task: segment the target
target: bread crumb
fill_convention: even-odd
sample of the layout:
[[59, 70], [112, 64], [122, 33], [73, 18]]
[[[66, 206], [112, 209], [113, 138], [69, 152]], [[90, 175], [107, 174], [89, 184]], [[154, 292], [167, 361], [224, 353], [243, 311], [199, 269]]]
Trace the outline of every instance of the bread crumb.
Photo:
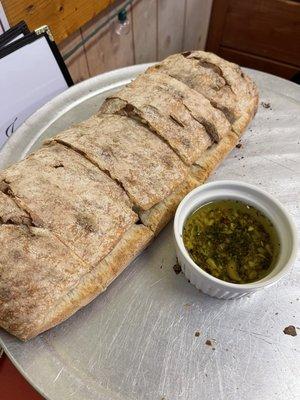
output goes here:
[[271, 106], [269, 102], [261, 102], [261, 104], [264, 108], [269, 109], [271, 108]]
[[177, 274], [179, 274], [181, 271], [181, 267], [177, 262], [173, 267], [174, 272]]
[[297, 334], [295, 326], [291, 325], [288, 326], [283, 330], [284, 334], [289, 335], [295, 337], [293, 336], [297, 336]]

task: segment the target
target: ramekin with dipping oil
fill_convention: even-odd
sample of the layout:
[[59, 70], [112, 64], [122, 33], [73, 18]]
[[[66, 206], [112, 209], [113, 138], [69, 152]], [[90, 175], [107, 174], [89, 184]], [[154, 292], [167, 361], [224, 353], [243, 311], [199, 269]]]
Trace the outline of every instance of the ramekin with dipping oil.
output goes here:
[[[252, 185], [236, 181], [218, 181], [216, 182], [208, 183], [196, 188], [183, 199], [177, 209], [174, 221], [174, 229], [177, 258], [183, 272], [188, 280], [201, 291], [213, 297], [224, 299], [232, 299], [239, 298], [275, 284], [289, 271], [295, 260], [296, 256], [297, 237], [296, 228], [293, 221], [280, 202], [271, 195], [264, 191]], [[280, 249], [276, 264], [269, 274], [262, 279], [251, 283], [241, 284], [237, 284], [224, 281], [214, 277], [202, 269], [193, 261], [184, 245], [182, 235], [184, 224], [188, 216], [201, 206], [210, 202], [224, 200], [229, 199], [238, 200], [250, 205], [261, 211], [264, 215], [268, 217], [273, 224], [278, 234], [280, 245]]]

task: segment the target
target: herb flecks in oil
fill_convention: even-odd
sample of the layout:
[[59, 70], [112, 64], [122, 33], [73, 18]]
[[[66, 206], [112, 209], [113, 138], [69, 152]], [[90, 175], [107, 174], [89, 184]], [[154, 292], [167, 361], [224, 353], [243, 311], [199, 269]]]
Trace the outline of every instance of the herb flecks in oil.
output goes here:
[[272, 269], [277, 258], [279, 250], [279, 242], [276, 231], [269, 219], [256, 209], [242, 202], [234, 200], [222, 200], [205, 204], [188, 217], [185, 223], [183, 233], [183, 240], [186, 248], [194, 262], [204, 270], [215, 277], [225, 281], [242, 284], [259, 280], [266, 276]]

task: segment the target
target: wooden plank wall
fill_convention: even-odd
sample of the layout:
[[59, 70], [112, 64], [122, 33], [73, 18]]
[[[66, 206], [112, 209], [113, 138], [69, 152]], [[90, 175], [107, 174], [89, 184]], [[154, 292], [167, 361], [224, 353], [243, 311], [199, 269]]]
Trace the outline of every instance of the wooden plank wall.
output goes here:
[[[120, 37], [115, 34], [114, 29], [115, 18], [102, 29], [91, 39], [85, 45], [80, 47], [74, 55], [66, 61], [74, 82], [78, 82], [106, 71], [130, 65], [160, 60], [173, 53], [195, 49], [204, 49], [206, 40], [212, 4], [212, 0], [134, 0], [131, 6], [127, 7], [128, 16], [131, 26], [130, 32], [126, 35]], [[73, 34], [59, 45], [62, 54], [66, 54], [72, 47], [80, 42], [118, 10], [123, 7], [124, 1], [117, 1]]]

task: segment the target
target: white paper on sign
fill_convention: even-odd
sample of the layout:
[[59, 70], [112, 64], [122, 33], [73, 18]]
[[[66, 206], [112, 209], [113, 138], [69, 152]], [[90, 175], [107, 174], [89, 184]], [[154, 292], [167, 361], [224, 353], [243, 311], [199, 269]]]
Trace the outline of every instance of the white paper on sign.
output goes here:
[[9, 29], [9, 27], [10, 27], [5, 13], [2, 5], [0, 1], [0, 34], [1, 34], [5, 31]]
[[29, 43], [0, 59], [0, 148], [19, 126], [34, 112], [48, 101], [69, 87], [59, 67], [45, 36], [41, 36], [33, 42]]

